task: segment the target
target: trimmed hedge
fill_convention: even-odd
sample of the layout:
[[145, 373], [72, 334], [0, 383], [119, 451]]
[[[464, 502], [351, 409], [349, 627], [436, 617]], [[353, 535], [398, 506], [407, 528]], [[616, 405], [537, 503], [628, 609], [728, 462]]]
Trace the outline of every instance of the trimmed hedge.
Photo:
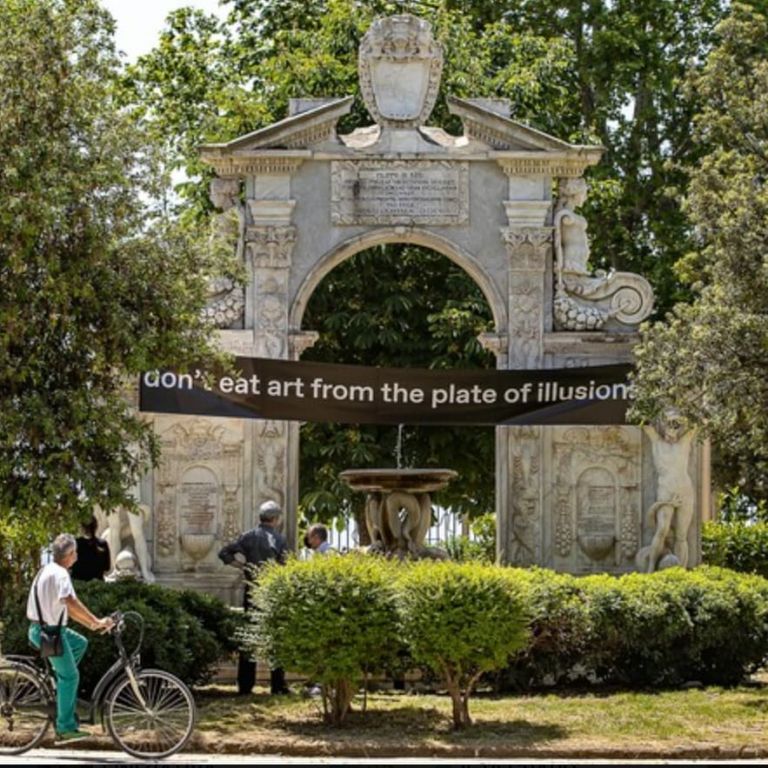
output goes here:
[[746, 573], [754, 573], [768, 578], [768, 523], [763, 522], [750, 524], [739, 521], [733, 522], [708, 522], [703, 525], [702, 534], [702, 553], [704, 562], [711, 565], [723, 567]]
[[601, 575], [578, 577], [537, 569], [519, 572], [533, 618], [531, 643], [504, 672], [497, 684], [503, 689], [516, 689], [581, 682], [615, 683], [634, 686], [670, 686], [693, 680], [708, 684], [735, 684], [768, 662], [768, 580], [755, 575], [738, 574], [730, 570], [705, 566], [691, 571], [672, 569], [653, 574]]
[[[105, 583], [100, 581], [74, 582], [78, 596], [96, 616], [104, 616], [116, 611], [138, 611], [145, 619], [145, 633], [141, 654], [142, 666], [159, 668], [175, 674], [189, 685], [198, 685], [209, 681], [220, 659], [237, 649], [235, 635], [244, 622], [242, 618], [232, 612], [228, 606], [216, 598], [190, 591], [179, 591], [135, 582]], [[116, 650], [111, 636], [97, 635], [73, 623], [72, 628], [83, 633], [89, 642], [86, 658], [80, 669], [82, 695], [88, 696], [99, 679], [116, 658]], [[26, 616], [27, 591], [7, 602], [0, 619], [4, 626], [3, 649], [5, 653], [29, 654], [31, 650], [27, 641], [28, 622]], [[130, 629], [126, 634], [126, 646], [130, 647], [135, 638]]]

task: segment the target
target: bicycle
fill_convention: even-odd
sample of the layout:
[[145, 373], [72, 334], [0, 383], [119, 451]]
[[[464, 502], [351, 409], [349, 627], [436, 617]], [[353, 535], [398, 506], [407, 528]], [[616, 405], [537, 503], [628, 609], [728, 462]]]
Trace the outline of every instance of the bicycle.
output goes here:
[[[93, 724], [100, 722], [120, 749], [135, 757], [161, 759], [174, 754], [183, 748], [194, 730], [196, 719], [196, 707], [192, 694], [183, 682], [170, 673], [155, 669], [142, 670], [140, 664], [140, 650], [144, 634], [144, 619], [139, 613], [130, 611], [113, 614], [115, 625], [112, 631], [119, 657], [98, 682], [88, 703], [89, 715], [84, 721]], [[56, 716], [55, 676], [51, 667], [40, 656], [0, 655], [0, 755], [16, 755], [28, 751], [41, 743]], [[139, 627], [139, 642], [130, 654], [122, 643], [127, 621]]]

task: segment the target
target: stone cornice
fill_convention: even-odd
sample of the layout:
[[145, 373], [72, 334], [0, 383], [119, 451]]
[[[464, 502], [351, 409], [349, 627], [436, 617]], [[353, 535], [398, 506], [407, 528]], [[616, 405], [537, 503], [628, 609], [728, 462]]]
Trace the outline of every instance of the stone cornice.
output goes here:
[[497, 162], [507, 176], [547, 176], [555, 178], [580, 178], [587, 168], [598, 163], [603, 152], [602, 148], [592, 147], [576, 147], [566, 152], [497, 151], [489, 153], [489, 157]]
[[238, 178], [254, 175], [292, 175], [305, 160], [312, 156], [308, 150], [277, 151], [265, 150], [257, 152], [244, 152], [230, 155], [211, 151], [201, 152], [201, 159], [213, 167], [219, 177], [226, 178]]
[[213, 143], [200, 146], [200, 151], [204, 158], [211, 153], [230, 155], [239, 151], [263, 148], [279, 148], [291, 146], [300, 146], [302, 141], [321, 140], [333, 134], [337, 120], [350, 112], [354, 97], [351, 96], [334, 100], [316, 107], [289, 116], [277, 122], [225, 143]]
[[593, 332], [548, 332], [543, 335], [543, 346], [546, 353], [587, 359], [591, 357], [609, 357], [616, 362], [633, 362], [633, 349], [640, 340], [640, 336], [635, 332], [626, 333], [597, 331]]

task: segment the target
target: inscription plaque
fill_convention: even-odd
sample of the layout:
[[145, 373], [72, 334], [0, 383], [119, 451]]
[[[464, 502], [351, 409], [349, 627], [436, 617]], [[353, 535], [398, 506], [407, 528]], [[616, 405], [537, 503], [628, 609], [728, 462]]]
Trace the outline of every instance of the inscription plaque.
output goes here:
[[212, 534], [215, 529], [215, 521], [218, 509], [218, 497], [219, 487], [215, 474], [206, 468], [196, 467], [186, 473], [181, 484], [181, 516], [183, 523], [183, 532], [193, 534]]
[[379, 224], [419, 224], [454, 225], [467, 223], [469, 216], [468, 187], [468, 164], [464, 162], [418, 161], [336, 161], [332, 163], [331, 215], [332, 223], [338, 225]]

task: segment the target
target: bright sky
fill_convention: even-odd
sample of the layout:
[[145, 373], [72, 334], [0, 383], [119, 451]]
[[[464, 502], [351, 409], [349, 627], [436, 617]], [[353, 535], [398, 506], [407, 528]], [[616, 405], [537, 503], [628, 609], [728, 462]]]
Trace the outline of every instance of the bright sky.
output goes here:
[[167, 15], [178, 8], [190, 6], [211, 13], [216, 13], [223, 18], [227, 14], [219, 5], [219, 0], [102, 0], [102, 4], [113, 16], [117, 22], [116, 37], [117, 48], [127, 54], [129, 60], [134, 61], [138, 56], [150, 51], [155, 45]]

